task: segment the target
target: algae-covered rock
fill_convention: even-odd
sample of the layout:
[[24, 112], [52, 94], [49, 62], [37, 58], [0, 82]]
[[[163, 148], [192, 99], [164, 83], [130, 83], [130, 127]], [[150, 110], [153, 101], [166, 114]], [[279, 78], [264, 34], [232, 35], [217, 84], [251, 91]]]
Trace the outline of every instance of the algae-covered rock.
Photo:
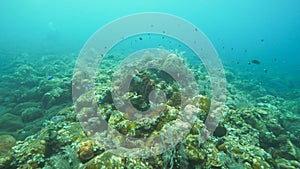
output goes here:
[[186, 147], [187, 151], [187, 155], [188, 159], [195, 162], [200, 163], [204, 162], [204, 161], [206, 157], [206, 152], [203, 151], [199, 151], [199, 136], [197, 135], [193, 135], [189, 134], [185, 140]]
[[[10, 112], [11, 110], [11, 108], [3, 107], [5, 106], [0, 105], [0, 116]], [[0, 102], [1, 104], [1, 100]], [[0, 95], [0, 97], [1, 97], [1, 96]]]
[[295, 160], [300, 159], [298, 155], [300, 155], [298, 152], [297, 147], [294, 146], [290, 140], [287, 140], [286, 143], [281, 145], [279, 149], [279, 156], [280, 156], [286, 159], [291, 160]]
[[114, 154], [107, 151], [95, 157], [85, 164], [86, 169], [93, 169], [98, 168], [98, 169], [115, 168], [122, 168], [122, 167], [124, 164], [121, 157], [114, 155]]
[[266, 131], [266, 127], [264, 123], [259, 119], [261, 118], [257, 112], [257, 110], [255, 109], [242, 109], [241, 116], [244, 120], [245, 122], [249, 124], [254, 128], [259, 129], [257, 130], [262, 130]]
[[56, 87], [51, 90], [45, 93], [42, 98], [42, 103], [45, 108], [49, 108], [55, 105], [60, 104], [66, 103], [71, 101], [71, 92], [70, 90], [59, 87]]
[[287, 160], [283, 158], [280, 158], [276, 159], [277, 168], [282, 169], [295, 169], [299, 168], [299, 163], [292, 161]]
[[27, 102], [29, 101], [26, 102], [17, 104], [12, 110], [11, 113], [17, 115], [21, 115], [23, 111], [27, 109], [28, 108], [33, 108], [31, 107], [37, 108], [41, 107], [41, 104], [38, 102]]
[[16, 144], [16, 141], [14, 137], [10, 135], [0, 135], [0, 157], [1, 157], [7, 154], [11, 148], [12, 147]]
[[78, 151], [79, 157], [82, 162], [88, 161], [90, 159], [94, 156], [93, 149], [93, 142], [90, 140], [86, 140], [88, 141], [84, 141], [80, 143], [78, 147]]
[[41, 140], [37, 140], [33, 138], [35, 137], [29, 136], [23, 141], [17, 142], [17, 145], [13, 147], [14, 153], [15, 153], [14, 156], [15, 159], [12, 165], [25, 165], [29, 168], [36, 168], [40, 167], [44, 165], [45, 159], [44, 161], [45, 156], [46, 142]]
[[299, 147], [300, 147], [300, 118], [299, 116], [291, 115], [287, 115], [289, 116], [282, 117], [280, 121], [284, 129], [288, 131], [292, 134], [291, 137], [291, 141], [296, 145]]
[[3, 115], [0, 118], [0, 131], [15, 131], [24, 127], [24, 125], [21, 118], [18, 116], [8, 113]]
[[0, 155], [0, 168], [3, 169], [9, 169], [10, 163], [12, 163], [13, 159], [13, 153], [12, 151], [6, 154], [6, 155], [1, 157]]
[[43, 111], [41, 109], [34, 107], [30, 107], [32, 108], [28, 108], [23, 111], [21, 115], [22, 120], [25, 122], [30, 122], [35, 120], [43, 116]]

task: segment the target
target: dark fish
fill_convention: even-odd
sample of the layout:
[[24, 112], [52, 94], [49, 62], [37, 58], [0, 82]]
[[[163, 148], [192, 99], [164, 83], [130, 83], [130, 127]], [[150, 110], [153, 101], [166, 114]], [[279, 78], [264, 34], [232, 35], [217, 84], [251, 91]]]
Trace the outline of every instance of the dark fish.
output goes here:
[[252, 63], [255, 64], [260, 64], [260, 61], [256, 60], [252, 60]]

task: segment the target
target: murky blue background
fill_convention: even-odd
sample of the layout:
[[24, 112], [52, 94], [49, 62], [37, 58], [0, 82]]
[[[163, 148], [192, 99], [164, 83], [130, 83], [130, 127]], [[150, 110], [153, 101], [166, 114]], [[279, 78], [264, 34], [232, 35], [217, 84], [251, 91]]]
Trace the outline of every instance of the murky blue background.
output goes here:
[[[0, 1], [0, 49], [2, 53], [9, 51], [21, 52], [48, 53], [54, 54], [56, 53], [79, 52], [85, 42], [93, 33], [106, 24], [116, 19], [130, 14], [142, 12], [161, 12], [173, 14], [188, 20], [197, 26], [208, 36], [216, 48], [224, 65], [234, 69], [238, 72], [245, 72], [245, 78], [255, 78], [267, 87], [285, 87], [277, 90], [293, 90], [299, 88], [300, 84], [299, 76], [300, 70], [300, 53], [299, 49], [300, 45], [300, 0], [278, 0], [274, 1], [268, 0], [250, 0], [244, 1], [234, 0], [220, 1], [214, 0], [210, 1], [188, 0], [190, 1], [176, 0], [172, 1], [150, 0], [136, 0], [86, 1], [80, 0], [76, 1], [66, 0], [62, 1], [58, 0], [49, 1], [31, 0], [22, 1], [20, 0], [12, 1]], [[260, 60], [261, 64], [257, 65], [248, 65], [248, 62], [254, 59]], [[267, 73], [263, 71], [267, 69]]]

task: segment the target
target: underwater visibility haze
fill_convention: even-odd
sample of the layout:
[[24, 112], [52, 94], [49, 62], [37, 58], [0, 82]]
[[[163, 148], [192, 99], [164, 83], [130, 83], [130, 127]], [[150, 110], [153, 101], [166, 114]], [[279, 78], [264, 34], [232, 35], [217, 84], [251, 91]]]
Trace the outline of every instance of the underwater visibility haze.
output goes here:
[[91, 168], [174, 168], [263, 169], [271, 168], [280, 169], [300, 169], [300, 30], [300, 0], [291, 0], [213, 1], [195, 0], [186, 1], [178, 0], [171, 1], [145, 0], [79, 1], [2, 0], [0, 6], [0, 168], [7, 169], [40, 168], [44, 169]]

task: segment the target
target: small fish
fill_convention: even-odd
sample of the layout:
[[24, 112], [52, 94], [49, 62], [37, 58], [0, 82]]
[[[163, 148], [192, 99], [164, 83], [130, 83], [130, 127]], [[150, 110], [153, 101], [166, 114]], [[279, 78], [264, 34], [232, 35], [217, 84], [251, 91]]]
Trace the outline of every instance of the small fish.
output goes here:
[[256, 60], [255, 60], [250, 61], [254, 64], [260, 64], [260, 61]]
[[50, 81], [51, 80], [53, 80], [53, 76], [50, 76], [46, 79]]

